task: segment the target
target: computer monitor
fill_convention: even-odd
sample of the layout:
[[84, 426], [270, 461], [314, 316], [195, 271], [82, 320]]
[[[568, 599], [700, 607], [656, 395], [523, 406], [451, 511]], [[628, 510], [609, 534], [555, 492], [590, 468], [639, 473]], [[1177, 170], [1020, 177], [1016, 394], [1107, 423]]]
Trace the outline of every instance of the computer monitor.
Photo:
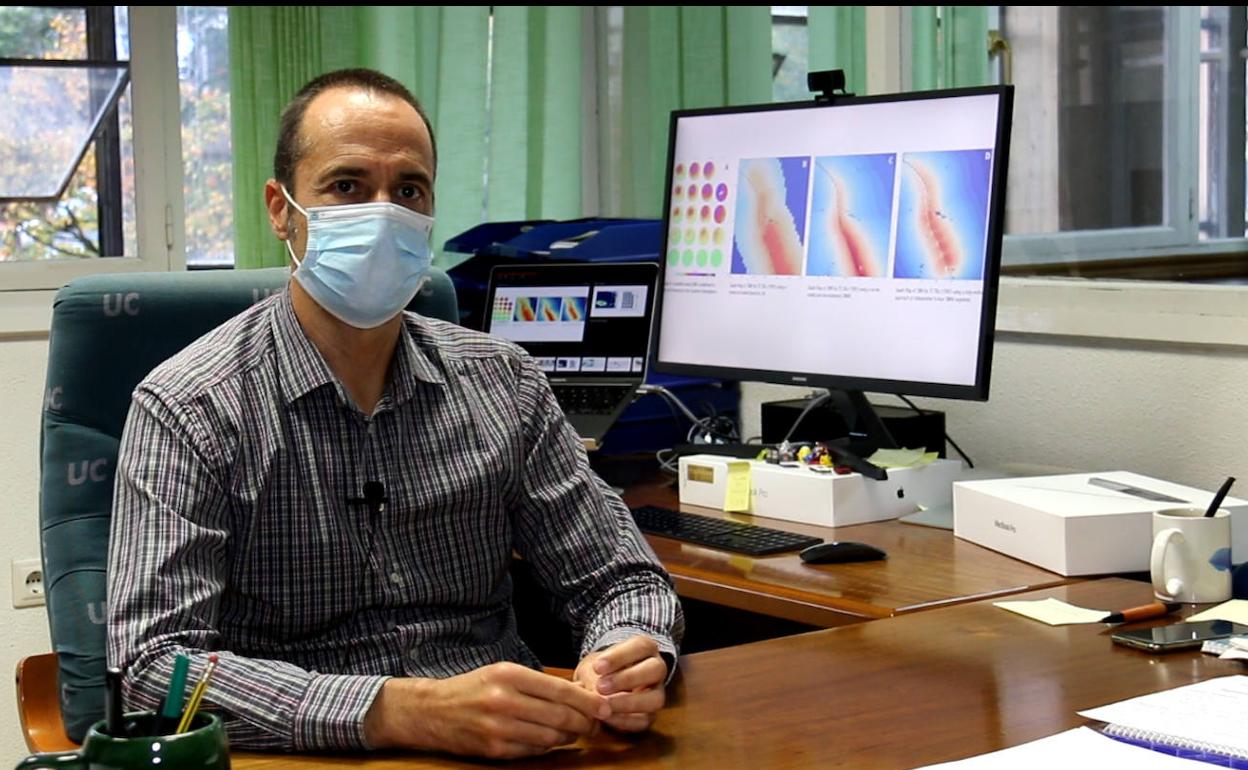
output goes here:
[[671, 117], [664, 216], [664, 264], [655, 329], [654, 367], [663, 372], [823, 387], [848, 392], [859, 406], [867, 404], [862, 391], [983, 400], [988, 398], [1013, 88], [1000, 86], [781, 104], [675, 111]]

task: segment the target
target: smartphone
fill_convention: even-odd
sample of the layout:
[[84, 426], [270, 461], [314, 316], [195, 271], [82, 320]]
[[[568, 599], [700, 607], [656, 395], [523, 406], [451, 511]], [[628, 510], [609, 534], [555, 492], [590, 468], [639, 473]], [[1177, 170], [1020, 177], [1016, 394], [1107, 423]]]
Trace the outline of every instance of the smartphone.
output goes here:
[[1244, 625], [1222, 620], [1195, 622], [1180, 622], [1169, 625], [1143, 629], [1116, 631], [1110, 637], [1116, 643], [1153, 652], [1166, 652], [1197, 647], [1201, 646], [1204, 641], [1248, 634], [1248, 625]]

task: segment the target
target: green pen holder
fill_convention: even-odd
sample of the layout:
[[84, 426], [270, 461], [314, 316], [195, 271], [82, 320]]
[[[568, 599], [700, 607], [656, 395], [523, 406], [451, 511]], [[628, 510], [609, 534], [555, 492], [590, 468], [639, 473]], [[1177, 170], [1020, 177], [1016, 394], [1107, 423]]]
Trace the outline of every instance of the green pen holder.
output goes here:
[[105, 732], [105, 721], [96, 722], [89, 730], [80, 749], [74, 751], [31, 755], [16, 765], [18, 770], [33, 768], [56, 768], [60, 770], [149, 770], [228, 770], [230, 766], [227, 736], [220, 718], [214, 714], [196, 713], [188, 732], [172, 735], [158, 735], [159, 720], [153, 712], [126, 714], [127, 737], [116, 737]]

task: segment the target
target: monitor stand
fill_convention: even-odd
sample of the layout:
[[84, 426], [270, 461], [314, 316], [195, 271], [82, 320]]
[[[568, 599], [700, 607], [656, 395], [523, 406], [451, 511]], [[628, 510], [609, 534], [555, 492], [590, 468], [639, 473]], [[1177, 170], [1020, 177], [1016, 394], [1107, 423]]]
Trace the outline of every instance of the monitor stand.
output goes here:
[[838, 439], [837, 443], [849, 451], [865, 459], [879, 449], [886, 448], [892, 449], [901, 448], [862, 390], [851, 390], [828, 389], [828, 399], [826, 408], [830, 408], [838, 412], [848, 428], [848, 434], [842, 439]]
[[953, 510], [952, 501], [945, 503], [940, 503], [929, 507], [924, 510], [906, 516], [898, 517], [900, 522], [948, 530], [953, 530]]

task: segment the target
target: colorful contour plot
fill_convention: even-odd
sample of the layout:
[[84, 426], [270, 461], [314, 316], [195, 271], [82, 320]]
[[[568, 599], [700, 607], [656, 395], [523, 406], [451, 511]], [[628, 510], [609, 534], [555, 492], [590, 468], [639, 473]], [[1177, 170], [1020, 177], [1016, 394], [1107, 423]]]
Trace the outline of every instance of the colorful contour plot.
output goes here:
[[742, 162], [739, 170], [732, 250], [732, 272], [738, 274], [779, 275], [801, 275], [805, 227], [804, 219], [811, 160], [807, 157], [788, 158], [749, 159]]
[[891, 154], [819, 157], [814, 162], [809, 248], [806, 273], [815, 276], [864, 277], [886, 277], [887, 271], [897, 155]]
[[992, 152], [985, 150], [903, 153], [894, 276], [900, 278], [979, 280], [983, 278], [983, 266], [986, 241], [988, 195], [992, 164]]

